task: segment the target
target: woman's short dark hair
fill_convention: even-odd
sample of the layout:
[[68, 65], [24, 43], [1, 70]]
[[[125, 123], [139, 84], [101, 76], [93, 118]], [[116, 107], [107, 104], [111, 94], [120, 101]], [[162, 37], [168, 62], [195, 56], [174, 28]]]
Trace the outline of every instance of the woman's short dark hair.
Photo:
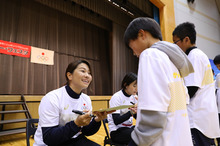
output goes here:
[[144, 17], [140, 17], [138, 18], [137, 18], [132, 21], [131, 21], [126, 30], [124, 34], [124, 40], [126, 47], [130, 48], [129, 45], [130, 40], [134, 40], [137, 39], [138, 35], [138, 34], [141, 29], [150, 33], [153, 37], [158, 39], [162, 41], [162, 36], [159, 24], [153, 19], [152, 18]]
[[85, 60], [78, 60], [71, 62], [66, 69], [65, 75], [67, 82], [66, 84], [69, 84], [69, 80], [67, 76], [67, 74], [68, 72], [72, 74], [79, 64], [84, 63], [88, 66], [89, 69], [91, 74], [93, 74], [91, 72], [91, 68], [89, 63]]
[[220, 64], [220, 54], [216, 56], [215, 57], [213, 61], [215, 65]]
[[121, 88], [123, 89], [127, 88], [125, 87], [128, 86], [133, 82], [137, 80], [137, 75], [134, 73], [130, 72], [128, 73], [127, 73], [123, 79], [121, 84]]
[[196, 34], [195, 25], [192, 23], [188, 22], [184, 22], [184, 23], [178, 25], [175, 29], [172, 34], [174, 36], [176, 36], [182, 40], [186, 37], [188, 36], [191, 42], [191, 44], [195, 44], [196, 40]]

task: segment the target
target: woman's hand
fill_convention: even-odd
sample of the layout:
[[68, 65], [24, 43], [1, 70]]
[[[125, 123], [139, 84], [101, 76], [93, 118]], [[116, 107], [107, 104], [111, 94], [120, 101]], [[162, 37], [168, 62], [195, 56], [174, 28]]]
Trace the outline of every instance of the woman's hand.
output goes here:
[[89, 112], [83, 115], [78, 116], [76, 120], [74, 121], [75, 123], [78, 127], [85, 126], [89, 125], [90, 122], [92, 117], [90, 116], [91, 114], [91, 112]]
[[111, 111], [107, 111], [109, 112], [103, 111], [105, 112], [100, 112], [96, 111], [92, 113], [95, 115], [96, 115], [95, 120], [97, 122], [101, 122], [99, 121], [103, 120], [107, 118], [107, 114], [109, 114], [113, 112], [115, 112], [115, 110]]
[[95, 116], [96, 114], [95, 121], [98, 122], [107, 118], [107, 112], [94, 112]]
[[129, 108], [132, 115], [137, 113], [137, 106], [135, 106], [130, 108]]

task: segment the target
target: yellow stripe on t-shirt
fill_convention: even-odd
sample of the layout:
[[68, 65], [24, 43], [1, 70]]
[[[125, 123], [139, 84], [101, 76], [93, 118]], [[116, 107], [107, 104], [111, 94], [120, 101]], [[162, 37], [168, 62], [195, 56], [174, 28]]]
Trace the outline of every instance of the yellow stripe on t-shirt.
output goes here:
[[179, 82], [171, 82], [169, 85], [170, 93], [171, 95], [171, 99], [170, 104], [168, 108], [168, 112], [175, 112], [177, 110], [182, 110], [186, 109], [186, 93], [184, 88], [183, 85], [182, 81], [177, 81]]
[[205, 74], [202, 82], [202, 86], [210, 84], [214, 82], [213, 75], [211, 68], [209, 68], [209, 69], [205, 71]]

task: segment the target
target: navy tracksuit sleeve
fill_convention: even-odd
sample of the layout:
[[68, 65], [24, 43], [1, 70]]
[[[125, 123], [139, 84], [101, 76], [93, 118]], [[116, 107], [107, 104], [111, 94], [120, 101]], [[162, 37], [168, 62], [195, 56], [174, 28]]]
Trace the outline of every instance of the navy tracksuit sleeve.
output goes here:
[[58, 127], [60, 126], [48, 127], [42, 127], [43, 136], [43, 140], [45, 144], [50, 145], [58, 145], [63, 143], [69, 140], [76, 134], [81, 130], [81, 127], [79, 127], [73, 122], [75, 121], [71, 121], [65, 124], [67, 125], [64, 126]]
[[95, 134], [99, 129], [101, 125], [101, 120], [100, 122], [96, 122], [94, 119], [94, 117], [88, 126], [84, 126], [82, 129], [82, 134], [88, 136]]
[[132, 116], [129, 110], [128, 112], [122, 115], [118, 114], [112, 114], [113, 120], [115, 124], [116, 125], [120, 124], [127, 120]]
[[93, 119], [88, 126], [84, 126], [83, 128], [79, 127], [72, 121], [68, 122], [65, 126], [60, 127], [56, 126], [52, 127], [42, 127], [43, 136], [43, 140], [45, 144], [50, 145], [59, 145], [69, 140], [76, 134], [80, 131], [82, 132], [82, 134], [87, 136], [92, 135], [98, 131], [101, 125], [101, 122], [96, 122], [93, 117]]

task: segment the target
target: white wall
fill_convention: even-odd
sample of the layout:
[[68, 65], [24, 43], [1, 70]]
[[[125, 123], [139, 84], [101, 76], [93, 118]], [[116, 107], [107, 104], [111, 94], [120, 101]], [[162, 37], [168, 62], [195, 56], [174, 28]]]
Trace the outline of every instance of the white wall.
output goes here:
[[210, 59], [212, 59], [218, 54], [220, 54], [220, 14], [219, 14], [215, 0], [195, 0], [193, 4], [191, 3], [188, 4], [187, 0], [174, 0], [175, 19], [176, 25], [188, 21], [194, 23], [196, 28], [197, 34], [197, 39], [196, 43], [197, 47], [206, 53]]

